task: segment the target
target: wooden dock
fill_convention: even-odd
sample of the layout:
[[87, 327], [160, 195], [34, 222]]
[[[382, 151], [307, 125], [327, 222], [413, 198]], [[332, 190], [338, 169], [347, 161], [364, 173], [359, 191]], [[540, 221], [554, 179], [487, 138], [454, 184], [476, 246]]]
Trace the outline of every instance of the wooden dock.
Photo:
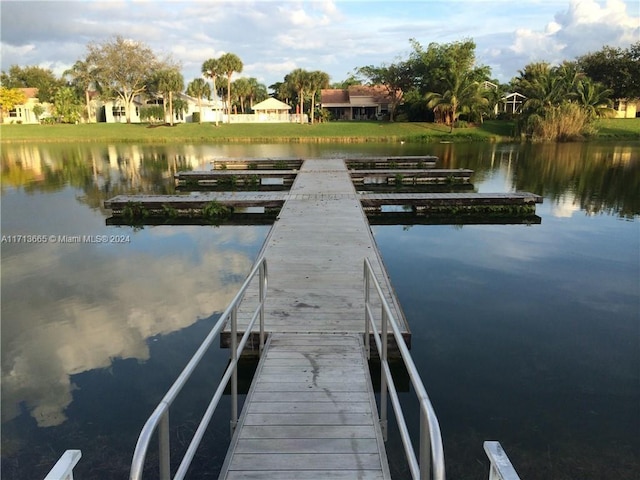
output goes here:
[[[302, 166], [285, 204], [266, 241], [260, 256], [267, 258], [269, 283], [265, 312], [265, 328], [272, 336], [256, 373], [220, 477], [224, 479], [247, 478], [282, 479], [338, 478], [390, 478], [376, 407], [363, 348], [364, 316], [363, 259], [369, 257], [395, 315], [408, 335], [408, 326], [384, 268], [365, 215], [345, 164], [340, 160], [307, 160]], [[258, 292], [247, 292], [238, 314], [238, 330], [244, 333]]]
[[[370, 257], [380, 283], [385, 287], [385, 297], [394, 309], [394, 314], [408, 334], [409, 329], [403, 313], [392, 289], [366, 217], [360, 204], [360, 195], [356, 192], [345, 164], [342, 160], [305, 160], [288, 195], [285, 203], [265, 242], [261, 255], [269, 260], [269, 292], [265, 322], [270, 332], [327, 333], [360, 333], [364, 331], [363, 261], [365, 256]], [[248, 318], [239, 315], [239, 331], [248, 323]], [[253, 296], [247, 294], [247, 304]]]
[[[387, 194], [357, 193], [352, 178], [352, 164], [340, 159], [310, 159], [301, 164], [289, 192], [230, 192], [169, 196], [115, 197], [104, 204], [120, 216], [134, 204], [150, 212], [177, 208], [189, 212], [215, 202], [235, 208], [263, 207], [280, 209], [258, 258], [267, 258], [268, 284], [264, 310], [264, 324], [269, 336], [238, 421], [219, 478], [223, 480], [246, 479], [284, 480], [341, 479], [390, 480], [390, 475], [376, 403], [363, 342], [365, 327], [364, 258], [368, 259], [373, 274], [406, 343], [410, 346], [410, 330], [375, 243], [364, 209], [380, 210], [385, 206], [409, 206], [422, 210], [450, 204], [457, 208], [477, 202], [481, 205], [536, 205], [542, 198], [529, 194]], [[232, 318], [237, 318], [238, 334], [244, 333], [259, 301], [258, 282], [251, 282]], [[433, 157], [378, 158], [382, 165], [403, 164], [403, 168], [420, 169]], [[375, 324], [380, 328], [380, 300], [369, 303]], [[228, 324], [219, 339], [223, 345], [232, 343]], [[260, 327], [255, 325], [250, 344], [256, 345]], [[358, 159], [359, 166], [368, 168], [372, 159]]]
[[209, 185], [232, 186], [238, 185], [247, 186], [282, 185], [291, 185], [297, 174], [297, 170], [244, 170], [215, 170], [185, 171], [179, 172], [174, 175], [176, 185]]
[[377, 410], [367, 363], [363, 350], [361, 335], [301, 334], [273, 334], [268, 343], [259, 365], [220, 475], [220, 480], [246, 479], [282, 480], [329, 479], [390, 479], [385, 449], [377, 417]]
[[[292, 184], [297, 175], [297, 170], [201, 170], [199, 171], [184, 171], [176, 173], [174, 177], [177, 186], [219, 186], [224, 187], [247, 186], [256, 186], [254, 187], [281, 185], [287, 186]], [[415, 185], [441, 183], [458, 184], [469, 183], [474, 170], [462, 169], [424, 169], [354, 169], [350, 171], [352, 182], [356, 185]]]

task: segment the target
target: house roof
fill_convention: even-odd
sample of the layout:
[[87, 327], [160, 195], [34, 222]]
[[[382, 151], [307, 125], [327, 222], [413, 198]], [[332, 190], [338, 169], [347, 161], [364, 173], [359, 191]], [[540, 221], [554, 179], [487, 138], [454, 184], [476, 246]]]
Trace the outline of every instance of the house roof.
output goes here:
[[348, 90], [344, 89], [321, 89], [321, 99], [322, 103], [340, 103], [349, 104], [349, 95]]
[[[381, 85], [374, 85], [370, 86], [362, 85], [355, 85], [345, 89], [321, 89], [321, 101], [323, 105], [348, 106], [354, 106], [382, 104], [391, 102], [387, 89]], [[368, 100], [364, 100], [360, 97], [364, 97]]]
[[254, 105], [252, 109], [256, 111], [271, 110], [278, 110], [282, 111], [286, 110], [290, 110], [292, 107], [287, 104], [276, 99], [272, 97], [267, 99]]
[[384, 86], [380, 85], [373, 85], [369, 86], [365, 85], [353, 85], [348, 88], [349, 96], [351, 97], [362, 96], [373, 97], [377, 101], [388, 101], [388, 91]]
[[27, 99], [33, 98], [37, 98], [38, 90], [39, 89], [34, 87], [30, 87], [28, 88], [22, 88], [18, 89], [21, 90], [24, 94]]
[[528, 98], [524, 95], [517, 92], [514, 92], [512, 93], [507, 94], [501, 99], [504, 100], [513, 98], [518, 99], [524, 99]]

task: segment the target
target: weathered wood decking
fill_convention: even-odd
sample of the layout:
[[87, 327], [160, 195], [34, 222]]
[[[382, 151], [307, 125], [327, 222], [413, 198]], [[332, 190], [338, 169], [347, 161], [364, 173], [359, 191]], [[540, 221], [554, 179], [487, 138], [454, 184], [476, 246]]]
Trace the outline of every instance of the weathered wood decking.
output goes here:
[[[266, 241], [261, 256], [267, 257], [269, 283], [265, 311], [265, 328], [272, 336], [254, 379], [220, 477], [224, 479], [247, 478], [276, 479], [357, 478], [390, 479], [373, 393], [363, 349], [364, 316], [363, 259], [369, 257], [403, 331], [408, 332], [406, 322], [391, 287], [345, 163], [339, 160], [307, 160], [302, 166], [285, 204]], [[257, 292], [247, 293], [238, 315], [239, 331], [245, 331]]]
[[[474, 170], [464, 169], [438, 169], [432, 168], [410, 169], [378, 169], [354, 169], [350, 170], [352, 182], [357, 185], [377, 185], [381, 184], [398, 185], [412, 185], [442, 183], [459, 184], [469, 182]], [[178, 172], [174, 176], [176, 185], [183, 186], [195, 185], [230, 186], [291, 185], [297, 174], [297, 170], [248, 170], [207, 170]]]
[[[290, 168], [299, 168], [289, 192], [227, 192], [169, 196], [121, 196], [104, 203], [118, 216], [135, 207], [146, 214], [174, 209], [190, 214], [215, 202], [236, 209], [259, 207], [279, 212], [259, 256], [267, 259], [269, 281], [265, 306], [265, 329], [270, 335], [247, 397], [219, 478], [223, 480], [244, 479], [297, 480], [324, 479], [391, 479], [363, 344], [364, 322], [363, 259], [368, 258], [385, 298], [409, 345], [410, 331], [375, 244], [365, 210], [379, 212], [386, 206], [410, 206], [416, 213], [439, 209], [448, 205], [464, 210], [469, 206], [535, 206], [542, 198], [532, 194], [404, 193], [377, 194], [356, 192], [354, 182], [366, 177], [402, 180], [396, 173], [382, 169], [368, 170], [372, 161], [379, 166], [411, 168], [415, 179], [444, 178], [442, 172], [425, 173], [424, 166], [436, 163], [433, 157], [382, 158], [349, 160], [331, 159], [307, 160]], [[239, 335], [245, 331], [257, 301], [258, 285], [247, 290], [237, 313]], [[247, 161], [232, 164], [235, 169], [248, 168], [254, 172], [214, 172], [218, 179], [251, 175], [280, 175], [284, 172], [263, 172]], [[467, 180], [471, 170], [446, 171], [447, 178]], [[197, 181], [211, 179], [211, 173], [193, 172], [190, 179]], [[230, 342], [228, 329], [220, 336], [223, 344]], [[378, 305], [373, 301], [372, 311], [379, 311]], [[253, 345], [259, 332], [255, 326]]]
[[[355, 190], [343, 160], [306, 160], [288, 195], [285, 204], [271, 230], [261, 253], [268, 260], [269, 280], [267, 307], [265, 322], [270, 332], [328, 333], [363, 333], [364, 325], [363, 262], [365, 255], [370, 258], [380, 282], [385, 287], [385, 296], [406, 333], [409, 329], [398, 302], [393, 292], [367, 220], [360, 203], [360, 196]], [[239, 329], [249, 322], [247, 316], [239, 315]], [[252, 296], [247, 294], [249, 304]]]
[[305, 334], [276, 334], [271, 337], [259, 365], [219, 478], [223, 480], [244, 479], [284, 480], [327, 479], [390, 479], [384, 444], [377, 418], [377, 411], [366, 359], [363, 352], [361, 335]]

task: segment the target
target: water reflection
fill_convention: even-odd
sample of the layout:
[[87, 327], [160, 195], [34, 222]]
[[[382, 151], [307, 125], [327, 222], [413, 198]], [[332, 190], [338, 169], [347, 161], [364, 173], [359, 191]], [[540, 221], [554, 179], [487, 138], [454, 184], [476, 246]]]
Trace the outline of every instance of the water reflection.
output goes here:
[[[122, 244], [2, 244], [2, 478], [41, 478], [66, 447], [81, 447], [86, 453], [78, 468], [78, 478], [125, 478], [135, 439], [143, 422], [213, 322], [213, 314], [225, 308], [257, 254], [269, 227], [158, 226], [135, 229], [106, 225], [102, 201], [120, 193], [173, 193], [173, 174], [176, 170], [207, 168], [211, 159], [229, 157], [329, 157], [377, 155], [438, 155], [440, 167], [475, 169], [474, 186], [479, 192], [525, 190], [546, 196], [537, 209], [542, 225], [384, 226], [373, 229], [413, 332], [413, 354], [441, 419], [451, 478], [487, 478], [480, 443], [490, 437], [503, 441], [523, 478], [550, 478], [559, 472], [576, 472], [587, 460], [594, 463], [582, 478], [602, 478], [610, 465], [621, 465], [616, 478], [627, 478], [637, 463], [637, 452], [638, 397], [637, 364], [638, 232], [640, 177], [637, 145], [570, 144], [566, 145], [297, 145], [2, 145], [2, 234], [86, 235], [129, 234], [132, 241]], [[229, 418], [222, 418], [211, 426], [222, 440], [205, 454], [210, 477], [220, 468], [224, 453]], [[213, 364], [223, 369], [226, 356], [220, 353]], [[215, 382], [220, 373], [208, 371], [208, 382]], [[407, 405], [406, 412], [417, 417], [417, 409]]]
[[134, 358], [145, 361], [148, 357], [147, 338], [179, 330], [214, 312], [223, 310], [233, 296], [253, 259], [244, 252], [224, 248], [224, 244], [253, 244], [260, 240], [253, 229], [237, 230], [223, 229], [214, 231], [205, 227], [158, 227], [138, 232], [124, 230], [122, 234], [131, 236], [131, 244], [97, 246], [91, 245], [4, 245], [2, 254], [3, 346], [2, 350], [3, 422], [15, 417], [20, 412], [19, 405], [23, 401], [40, 427], [58, 425], [66, 419], [64, 410], [71, 401], [72, 386], [70, 376], [86, 370], [108, 367], [113, 358]]
[[178, 170], [207, 169], [215, 159], [233, 157], [321, 157], [381, 154], [397, 155], [432, 154], [440, 158], [438, 166], [445, 168], [467, 168], [475, 170], [474, 183], [482, 184], [481, 191], [528, 191], [547, 197], [556, 205], [555, 214], [565, 217], [580, 209], [590, 213], [612, 213], [626, 218], [640, 214], [640, 151], [637, 144], [556, 143], [528, 145], [481, 144], [385, 145], [382, 151], [380, 146], [303, 144], [293, 145], [163, 145], [5, 145], [2, 150], [2, 192], [9, 188], [21, 188], [28, 192], [61, 190], [67, 184], [83, 191], [78, 199], [93, 208], [101, 209], [103, 201], [118, 194], [137, 193], [161, 194], [174, 192], [173, 176]]

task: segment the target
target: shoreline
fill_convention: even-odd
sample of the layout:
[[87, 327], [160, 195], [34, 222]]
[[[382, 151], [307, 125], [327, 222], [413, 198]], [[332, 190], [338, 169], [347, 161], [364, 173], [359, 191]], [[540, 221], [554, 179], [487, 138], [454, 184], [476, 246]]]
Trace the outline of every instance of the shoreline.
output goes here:
[[[479, 126], [454, 129], [453, 133], [449, 133], [449, 127], [440, 124], [416, 122], [330, 122], [311, 125], [289, 124], [222, 124], [216, 127], [212, 124], [178, 124], [173, 126], [140, 124], [116, 124], [40, 125], [0, 124], [0, 144], [40, 143], [151, 143], [166, 144], [175, 143], [212, 144], [245, 143], [334, 143], [353, 144], [376, 143], [406, 143], [415, 144], [438, 143], [525, 143], [527, 139], [511, 136], [515, 123], [504, 121], [487, 121]], [[640, 118], [599, 120], [599, 133], [594, 136], [573, 140], [577, 142], [608, 141], [640, 141]]]

